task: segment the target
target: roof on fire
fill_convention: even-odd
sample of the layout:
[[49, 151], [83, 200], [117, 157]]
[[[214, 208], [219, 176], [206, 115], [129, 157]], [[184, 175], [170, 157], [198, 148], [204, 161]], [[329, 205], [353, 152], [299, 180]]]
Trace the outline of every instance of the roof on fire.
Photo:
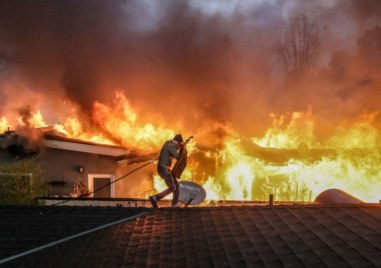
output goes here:
[[12, 131], [9, 131], [0, 135], [0, 148], [6, 148], [12, 145], [18, 145], [24, 147], [28, 151], [36, 151], [40, 145], [39, 142], [32, 141], [34, 139], [29, 140], [28, 134], [31, 136], [35, 135], [36, 136], [42, 135], [42, 139], [40, 140], [43, 146], [50, 148], [80, 152], [94, 154], [105, 155], [115, 157], [128, 156], [136, 154], [136, 149], [128, 148], [120, 146], [101, 144], [93, 142], [70, 138], [63, 134], [56, 131], [50, 127], [41, 128], [33, 129], [21, 135]]
[[43, 142], [44, 146], [51, 148], [82, 152], [89, 153], [113, 156], [115, 157], [132, 154], [132, 150], [124, 147], [97, 143], [76, 139], [71, 138], [61, 135], [55, 131], [44, 131], [44, 137]]
[[[377, 204], [359, 204], [330, 206], [312, 205], [221, 207], [177, 208], [162, 208], [157, 210], [133, 208], [65, 207], [0, 207], [2, 220], [0, 226], [0, 263], [13, 267], [73, 267], [157, 267], [161, 266], [176, 267], [337, 267], [381, 267], [381, 206]], [[17, 254], [101, 225], [114, 222], [106, 227], [84, 235], [65, 240], [30, 254], [18, 257]], [[17, 257], [4, 262], [10, 256]]]

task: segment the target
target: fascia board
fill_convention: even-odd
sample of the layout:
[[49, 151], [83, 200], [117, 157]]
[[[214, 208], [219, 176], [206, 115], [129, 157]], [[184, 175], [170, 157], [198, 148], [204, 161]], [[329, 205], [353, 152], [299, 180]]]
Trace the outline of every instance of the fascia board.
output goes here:
[[104, 146], [85, 144], [70, 142], [66, 141], [48, 140], [44, 139], [43, 142], [46, 147], [58, 149], [88, 153], [102, 155], [112, 156], [116, 157], [130, 154], [131, 152], [127, 150], [120, 148], [113, 148]]

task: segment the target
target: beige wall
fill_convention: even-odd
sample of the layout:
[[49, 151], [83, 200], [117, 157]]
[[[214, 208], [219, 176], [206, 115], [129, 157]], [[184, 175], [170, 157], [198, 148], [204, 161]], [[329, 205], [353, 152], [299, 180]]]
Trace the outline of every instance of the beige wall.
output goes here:
[[[145, 198], [154, 193], [153, 180], [153, 175], [157, 175], [156, 164], [150, 164], [119, 180], [118, 179], [135, 169], [147, 163], [145, 162], [129, 165], [121, 168], [117, 163], [114, 157], [58, 149], [46, 148], [42, 153], [40, 158], [45, 177], [47, 181], [65, 182], [62, 184], [54, 184], [56, 185], [47, 184], [46, 193], [47, 196], [69, 196], [74, 193], [74, 185], [81, 181], [87, 186], [89, 182], [89, 175], [98, 174], [109, 174], [114, 175], [114, 180], [118, 180], [115, 184], [115, 198]], [[0, 150], [0, 161], [14, 161], [7, 150]], [[83, 173], [80, 173], [78, 169], [79, 166], [83, 167]]]
[[[115, 189], [115, 197], [120, 198], [146, 198], [150, 195], [154, 193], [153, 182], [153, 175], [157, 174], [156, 168], [156, 164], [150, 164], [144, 167], [116, 182]], [[142, 163], [134, 164], [124, 167], [118, 167], [115, 178], [116, 180], [121, 177], [139, 167], [147, 163], [146, 161]]]
[[[88, 185], [88, 174], [115, 174], [116, 170], [118, 166], [114, 157], [91, 154], [64, 150], [52, 149], [48, 148], [41, 154], [41, 161], [45, 177], [49, 181], [64, 181], [66, 184], [52, 187], [47, 189], [48, 195], [69, 195], [74, 192], [74, 185], [80, 181], [81, 181], [86, 185]], [[79, 166], [83, 167], [84, 172], [80, 173], [78, 170]]]

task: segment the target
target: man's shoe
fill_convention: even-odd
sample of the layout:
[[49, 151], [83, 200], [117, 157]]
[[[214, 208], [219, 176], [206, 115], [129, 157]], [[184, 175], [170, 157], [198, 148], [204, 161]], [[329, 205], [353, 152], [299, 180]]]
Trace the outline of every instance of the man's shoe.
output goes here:
[[149, 196], [149, 199], [151, 203], [152, 207], [157, 208], [158, 208], [158, 206], [157, 201], [155, 196]]

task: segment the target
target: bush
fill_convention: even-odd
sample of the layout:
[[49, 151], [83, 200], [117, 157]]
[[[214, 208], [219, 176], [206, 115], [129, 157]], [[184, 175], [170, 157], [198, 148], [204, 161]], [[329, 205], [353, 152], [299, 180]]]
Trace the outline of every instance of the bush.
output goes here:
[[40, 164], [37, 157], [16, 160], [12, 163], [0, 164], [0, 205], [24, 205], [35, 204], [35, 198], [44, 195], [46, 184]]

